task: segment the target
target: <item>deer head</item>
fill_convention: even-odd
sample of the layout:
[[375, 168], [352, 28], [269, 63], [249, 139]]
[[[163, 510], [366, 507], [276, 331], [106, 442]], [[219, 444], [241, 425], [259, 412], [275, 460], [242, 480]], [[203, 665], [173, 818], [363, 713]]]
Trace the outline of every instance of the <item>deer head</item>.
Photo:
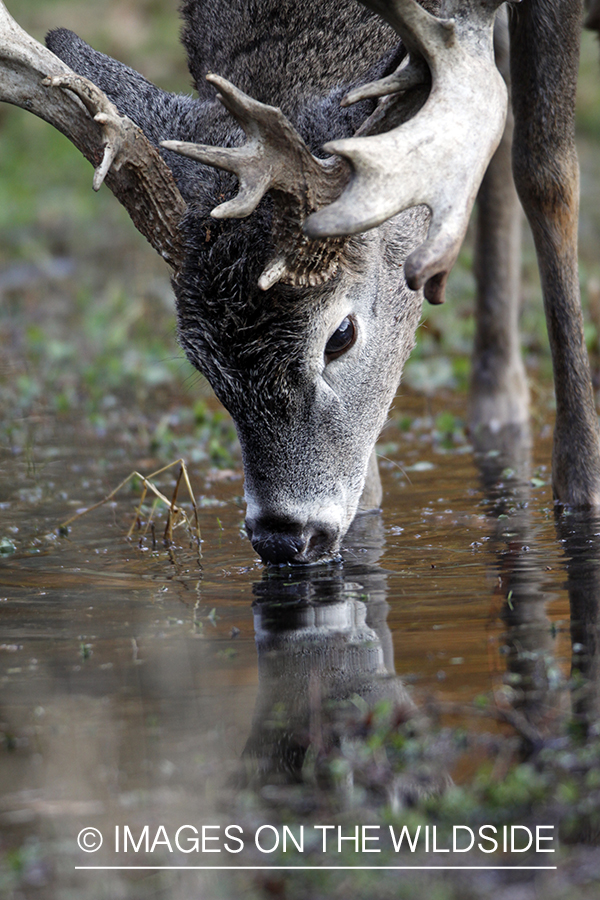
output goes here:
[[[359, 508], [377, 506], [381, 497], [373, 451], [414, 339], [424, 286], [430, 300], [440, 302], [447, 273], [458, 252], [478, 185], [501, 134], [507, 94], [494, 62], [492, 36], [496, 0], [468, 0], [450, 17], [437, 18], [411, 0], [374, 0], [367, 4], [391, 24], [397, 36], [348, 2], [342, 7], [356, 31], [348, 46], [348, 68], [374, 69], [378, 77], [359, 87], [353, 70], [342, 87], [325, 79], [309, 105], [294, 114], [312, 145], [277, 107], [256, 101], [217, 74], [207, 76], [236, 126], [211, 95], [197, 102], [164, 94], [133, 72], [96, 53], [68, 32], [54, 34], [49, 41], [62, 60], [24, 34], [0, 4], [0, 98], [32, 110], [65, 133], [96, 167], [95, 188], [105, 179], [141, 231], [172, 266], [181, 342], [191, 363], [204, 372], [236, 423], [243, 453], [248, 507], [247, 527], [255, 548], [267, 562], [312, 562], [335, 558], [347, 528]], [[281, 75], [265, 61], [255, 69], [263, 93], [275, 97], [282, 88]], [[358, 28], [372, 28], [390, 52], [381, 64], [371, 47], [357, 43]], [[289, 5], [289, 17], [305, 15], [307, 29], [314, 11], [303, 3]], [[325, 3], [318, 11], [336, 21], [341, 4]], [[335, 133], [349, 136], [325, 143], [325, 158], [317, 147]], [[408, 54], [393, 49], [401, 36]], [[194, 19], [191, 0], [183, 10]]]

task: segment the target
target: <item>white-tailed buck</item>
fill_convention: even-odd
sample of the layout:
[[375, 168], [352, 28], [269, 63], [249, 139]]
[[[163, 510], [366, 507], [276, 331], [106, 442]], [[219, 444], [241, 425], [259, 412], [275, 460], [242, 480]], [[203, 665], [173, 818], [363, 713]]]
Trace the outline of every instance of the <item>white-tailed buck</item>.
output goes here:
[[[517, 339], [516, 196], [507, 172], [508, 140], [503, 140], [508, 90], [497, 66], [493, 31], [500, 0], [363, 0], [189, 0], [185, 0], [183, 40], [199, 98], [167, 94], [122, 64], [94, 51], [73, 33], [60, 29], [47, 35], [47, 50], [21, 30], [0, 2], [0, 98], [38, 114], [69, 137], [95, 167], [94, 187], [105, 181], [141, 231], [172, 268], [180, 341], [191, 363], [204, 373], [236, 423], [243, 453], [248, 533], [257, 552], [269, 563], [305, 563], [334, 558], [356, 511], [379, 506], [381, 495], [374, 448], [414, 340], [423, 296], [441, 303], [447, 276], [458, 254], [476, 195], [480, 195], [480, 228], [477, 244], [479, 303], [472, 423], [489, 433], [527, 426], [527, 394]], [[515, 182], [536, 240], [554, 365], [557, 408], [553, 465], [554, 496], [564, 505], [600, 507], [600, 442], [582, 326], [577, 271], [578, 170], [572, 130], [582, 8], [579, 0], [524, 0], [509, 7]]]

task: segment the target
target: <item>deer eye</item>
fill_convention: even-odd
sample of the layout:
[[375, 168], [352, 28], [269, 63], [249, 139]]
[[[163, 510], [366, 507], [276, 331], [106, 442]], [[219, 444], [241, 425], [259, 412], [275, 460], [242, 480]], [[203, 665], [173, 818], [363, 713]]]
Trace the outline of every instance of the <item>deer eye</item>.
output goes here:
[[338, 357], [348, 350], [354, 344], [356, 337], [356, 327], [351, 317], [346, 317], [341, 323], [334, 333], [330, 337], [325, 348], [325, 353], [326, 361], [329, 362]]

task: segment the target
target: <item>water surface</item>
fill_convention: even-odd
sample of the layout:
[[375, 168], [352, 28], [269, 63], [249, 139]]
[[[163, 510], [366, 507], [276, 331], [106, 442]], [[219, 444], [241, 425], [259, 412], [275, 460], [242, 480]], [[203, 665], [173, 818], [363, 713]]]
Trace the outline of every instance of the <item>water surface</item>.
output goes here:
[[[564, 518], [556, 523], [548, 480], [549, 429], [535, 434], [534, 461], [516, 444], [506, 456], [494, 450], [475, 455], [462, 439], [441, 435], [435, 424], [448, 399], [433, 406], [422, 397], [405, 392], [399, 402], [413, 424], [405, 432], [392, 424], [381, 439], [384, 512], [361, 517], [346, 540], [342, 563], [308, 568], [264, 569], [243, 533], [242, 472], [190, 467], [200, 507], [202, 561], [183, 527], [177, 531], [173, 547], [162, 546], [159, 515], [155, 532], [125, 540], [139, 494], [139, 484], [129, 485], [114, 501], [78, 519], [62, 537], [56, 527], [76, 511], [98, 501], [135, 468], [146, 474], [166, 462], [138, 457], [111, 435], [90, 432], [76, 422], [48, 419], [27, 454], [4, 452], [0, 474], [3, 554], [0, 560], [0, 754], [0, 819], [6, 845], [18, 854], [22, 890], [51, 887], [56, 896], [133, 896], [146, 885], [120, 873], [107, 873], [103, 882], [73, 868], [90, 862], [74, 841], [81, 828], [90, 825], [112, 835], [115, 826], [176, 828], [187, 822], [225, 824], [234, 815], [261, 818], [278, 805], [305, 814], [315, 803], [315, 793], [290, 794], [286, 787], [300, 782], [319, 735], [340, 735], [335, 704], [348, 703], [363, 711], [384, 700], [411, 715], [434, 705], [442, 720], [502, 735], [512, 731], [500, 714], [478, 721], [471, 704], [482, 696], [544, 730], [570, 709], [568, 681], [574, 651], [593, 688], [578, 711], [592, 715], [597, 709], [597, 660], [589, 636], [594, 629], [600, 523]], [[468, 778], [474, 762], [454, 754], [440, 780]], [[92, 858], [96, 865], [115, 864], [108, 843]], [[186, 896], [184, 884], [173, 880], [164, 896]], [[158, 480], [168, 494], [173, 478], [169, 472]], [[570, 603], [574, 611], [574, 638], [570, 630]]]

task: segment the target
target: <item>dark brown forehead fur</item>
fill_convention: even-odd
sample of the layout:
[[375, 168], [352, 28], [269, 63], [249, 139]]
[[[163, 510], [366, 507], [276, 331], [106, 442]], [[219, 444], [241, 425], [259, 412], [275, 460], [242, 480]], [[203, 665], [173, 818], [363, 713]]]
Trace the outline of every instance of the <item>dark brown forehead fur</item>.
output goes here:
[[[219, 398], [234, 415], [239, 408], [246, 406], [251, 385], [253, 402], [271, 408], [292, 402], [293, 387], [298, 385], [312, 317], [316, 309], [330, 301], [343, 270], [359, 273], [364, 266], [363, 245], [360, 239], [352, 239], [346, 245], [339, 272], [323, 286], [304, 288], [277, 284], [267, 291], [259, 290], [258, 281], [273, 252], [271, 229], [271, 202], [267, 197], [250, 217], [240, 220], [215, 220], [198, 204], [189, 210], [182, 227], [185, 236], [187, 263], [175, 284], [180, 342], [192, 364], [205, 374]], [[213, 173], [216, 195], [228, 197], [235, 194], [235, 180], [223, 173]]]
[[[267, 196], [252, 215], [242, 220], [214, 220], [209, 211], [238, 192], [235, 177], [179, 157], [168, 162], [177, 173], [184, 170], [185, 197], [189, 208], [181, 227], [186, 245], [186, 262], [174, 285], [177, 299], [179, 338], [189, 360], [207, 377], [219, 398], [233, 414], [248, 406], [248, 393], [251, 388], [253, 405], [268, 409], [291, 402], [298, 383], [311, 317], [316, 305], [330, 301], [341, 272], [321, 287], [301, 288], [277, 284], [265, 293], [258, 288], [258, 280], [275, 251], [271, 228], [272, 202]], [[274, 4], [244, 4], [239, 34], [231, 35], [228, 6], [209, 0], [199, 3], [189, 1], [183, 6], [188, 29], [182, 33], [190, 56], [189, 63], [201, 96], [208, 91], [200, 61], [204, 56], [189, 36], [197, 38], [194, 15], [205, 15], [208, 7], [217, 20], [224, 15], [224, 35], [238, 47], [229, 56], [236, 62], [231, 71], [213, 46], [213, 37], [209, 37], [211, 66], [264, 102], [275, 99], [260, 93], [256, 67], [249, 67], [245, 54], [249, 44], [241, 36], [246, 26], [252, 34], [257, 26], [252, 17], [272, 10], [277, 28], [284, 28], [265, 52], [272, 70], [288, 72], [277, 54], [289, 52], [289, 40], [312, 40], [319, 31], [311, 17], [325, 13], [336, 21], [341, 14], [362, 38], [374, 28], [373, 44], [357, 71], [346, 72], [347, 66], [338, 58], [339, 72], [315, 70], [308, 78], [306, 65], [298, 67], [307, 83], [301, 89], [284, 78], [272, 81], [277, 103], [284, 109], [312, 152], [323, 156], [322, 145], [329, 139], [350, 136], [373, 110], [374, 101], [363, 101], [345, 109], [339, 103], [355, 78], [370, 81], [394, 71], [404, 53], [393, 32], [358, 4], [345, 2], [323, 8], [285, 0], [286, 15]], [[209, 102], [204, 113], [210, 116], [211, 142], [229, 146], [238, 144], [245, 138], [224, 112]], [[347, 241], [340, 268], [359, 272], [363, 267], [363, 241], [358, 238]], [[246, 81], [247, 70], [255, 75]]]

